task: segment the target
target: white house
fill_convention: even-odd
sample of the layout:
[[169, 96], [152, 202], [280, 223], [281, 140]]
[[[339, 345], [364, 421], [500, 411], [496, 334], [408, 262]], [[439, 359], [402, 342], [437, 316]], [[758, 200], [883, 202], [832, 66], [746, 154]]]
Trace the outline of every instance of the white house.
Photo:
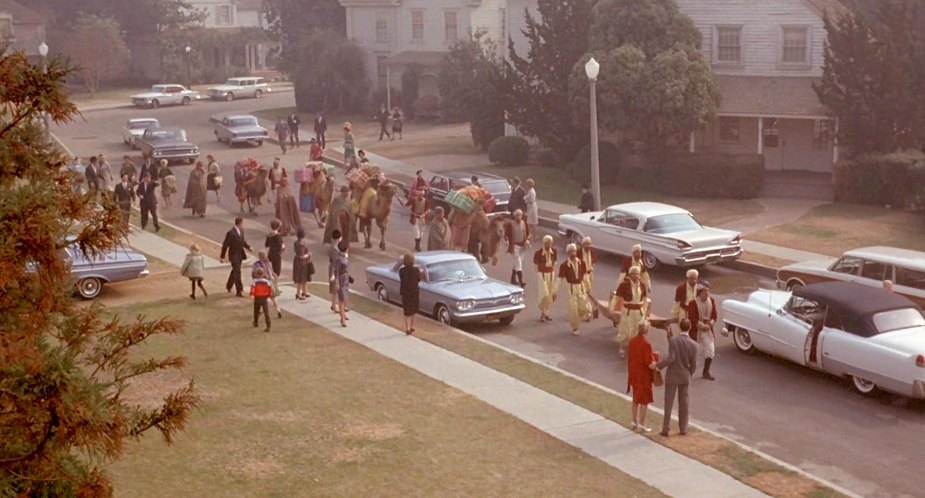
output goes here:
[[221, 46], [211, 46], [205, 49], [212, 53], [203, 54], [207, 63], [213, 67], [224, 66], [232, 66], [246, 69], [255, 74], [269, 69], [268, 58], [279, 45], [260, 33], [268, 28], [265, 17], [261, 12], [263, 0], [193, 0], [189, 2], [193, 9], [204, 12], [203, 28], [225, 33], [241, 33], [243, 42]]

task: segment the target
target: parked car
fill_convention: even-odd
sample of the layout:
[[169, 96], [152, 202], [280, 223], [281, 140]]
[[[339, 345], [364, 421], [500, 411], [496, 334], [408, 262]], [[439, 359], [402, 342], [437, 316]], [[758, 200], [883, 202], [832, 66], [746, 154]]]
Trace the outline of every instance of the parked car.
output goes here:
[[148, 92], [134, 95], [130, 98], [135, 106], [142, 107], [158, 108], [163, 105], [189, 105], [194, 100], [200, 99], [200, 94], [181, 85], [175, 84], [161, 84], [152, 86]]
[[[475, 257], [469, 254], [452, 251], [430, 251], [416, 254], [416, 261], [423, 271], [423, 277], [420, 283], [420, 313], [432, 316], [441, 323], [450, 324], [481, 322], [497, 320], [504, 325], [510, 325], [517, 314], [525, 308], [523, 288], [488, 277], [484, 270]], [[397, 262], [366, 267], [366, 283], [375, 292], [379, 301], [401, 303], [398, 270], [404, 265], [400, 257]]]
[[487, 173], [466, 171], [435, 174], [430, 181], [430, 186], [426, 194], [434, 207], [441, 206], [448, 211], [448, 206], [445, 199], [450, 190], [456, 190], [471, 185], [471, 177], [476, 176], [481, 186], [491, 194], [497, 204], [489, 215], [495, 215], [508, 212], [508, 206], [512, 190], [510, 185], [504, 177]]
[[633, 245], [640, 244], [643, 249], [643, 263], [651, 270], [660, 264], [682, 267], [690, 267], [735, 260], [742, 255], [741, 234], [735, 231], [701, 226], [689, 211], [675, 206], [653, 202], [635, 202], [610, 206], [603, 211], [559, 216], [558, 233], [577, 244], [586, 236], [591, 236], [598, 250], [621, 255], [630, 255]]
[[870, 394], [878, 388], [913, 398], [925, 398], [925, 317], [918, 306], [906, 298], [886, 291], [848, 282], [824, 282], [798, 287], [793, 292], [765, 290], [754, 291], [746, 301], [727, 300], [723, 304], [724, 335], [731, 334], [737, 349], [747, 353], [762, 351], [810, 368], [851, 379], [855, 389], [862, 394]]
[[137, 147], [134, 142], [136, 138], [141, 137], [146, 129], [151, 128], [159, 127], [159, 120], [152, 118], [134, 118], [126, 121], [126, 122], [122, 129], [122, 136], [124, 144], [131, 146], [133, 149]]
[[71, 275], [74, 279], [76, 292], [84, 299], [92, 299], [98, 296], [104, 284], [116, 283], [141, 278], [148, 276], [147, 260], [145, 256], [128, 248], [120, 247], [107, 251], [97, 257], [93, 258], [83, 253], [74, 243], [66, 247], [64, 256], [68, 262]]
[[214, 100], [222, 100], [231, 101], [237, 98], [251, 97], [258, 98], [263, 95], [271, 92], [271, 88], [264, 78], [260, 77], [236, 77], [227, 79], [223, 85], [208, 88], [207, 93], [208, 97]]
[[218, 141], [232, 145], [238, 143], [242, 143], [255, 142], [258, 146], [262, 145], [264, 141], [269, 139], [269, 131], [265, 128], [260, 126], [257, 118], [250, 115], [230, 115], [223, 118], [220, 122], [215, 125], [214, 132]]
[[186, 132], [183, 128], [171, 127], [147, 128], [140, 138], [136, 138], [135, 142], [137, 146], [143, 153], [147, 153], [156, 160], [162, 159], [173, 160], [183, 160], [191, 164], [199, 157], [199, 148], [195, 145], [188, 141]]
[[925, 306], [925, 252], [897, 248], [876, 246], [857, 249], [845, 252], [841, 258], [832, 258], [821, 260], [796, 263], [782, 267], [777, 274], [777, 288], [789, 290], [812, 283], [828, 281], [848, 281], [873, 287], [882, 287], [883, 280], [891, 280], [894, 285], [894, 291], [907, 297], [920, 306]]

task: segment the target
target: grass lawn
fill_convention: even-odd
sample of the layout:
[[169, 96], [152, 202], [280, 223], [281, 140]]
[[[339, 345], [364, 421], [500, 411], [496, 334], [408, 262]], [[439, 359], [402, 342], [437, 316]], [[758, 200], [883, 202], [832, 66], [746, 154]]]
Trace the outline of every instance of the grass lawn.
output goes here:
[[[576, 404], [627, 427], [631, 424], [630, 403], [588, 384], [564, 375], [538, 364], [450, 330], [432, 320], [420, 319], [416, 322], [415, 336], [483, 364]], [[728, 441], [693, 429], [687, 437], [662, 438], [655, 436], [652, 440], [690, 457], [701, 461], [772, 496], [791, 497], [833, 497], [841, 495], [811, 480], [777, 465]], [[400, 330], [403, 328], [403, 318], [397, 308], [358, 296], [351, 296], [351, 309]], [[321, 284], [310, 284], [310, 292], [327, 297], [327, 287]], [[661, 416], [650, 412], [649, 427], [661, 427]], [[545, 491], [544, 495], [557, 494]]]
[[925, 215], [864, 205], [833, 203], [817, 207], [795, 222], [775, 227], [750, 235], [750, 239], [771, 244], [802, 249], [833, 256], [840, 256], [844, 251], [860, 247], [881, 245], [925, 251]]
[[[749, 200], [696, 198], [669, 196], [664, 194], [630, 189], [616, 185], [602, 185], [602, 205], [608, 205], [638, 201], [654, 201], [677, 205], [691, 211], [701, 223], [712, 226], [719, 226], [739, 218], [750, 216], [762, 212], [764, 208], [757, 202]], [[507, 177], [519, 176], [522, 180], [532, 177], [536, 183], [536, 188], [539, 199], [551, 201], [577, 207], [581, 194], [581, 184], [570, 179], [563, 170], [538, 166], [506, 167], [491, 165], [480, 169]]]
[[[170, 300], [109, 309], [128, 318], [140, 313], [155, 317], [167, 314], [188, 321], [186, 335], [158, 339], [137, 353], [144, 356], [185, 355], [190, 363], [185, 372], [196, 380], [205, 402], [193, 415], [188, 431], [179, 435], [173, 447], [167, 447], [156, 433], [128, 446], [124, 457], [110, 466], [114, 485], [120, 496], [281, 496], [605, 496], [619, 489], [623, 496], [662, 496], [658, 491], [588, 455], [454, 389], [291, 315], [276, 321], [270, 335], [250, 326], [251, 301], [217, 295], [206, 300]], [[145, 404], [185, 381], [178, 374], [147, 379], [137, 385], [128, 401]]]

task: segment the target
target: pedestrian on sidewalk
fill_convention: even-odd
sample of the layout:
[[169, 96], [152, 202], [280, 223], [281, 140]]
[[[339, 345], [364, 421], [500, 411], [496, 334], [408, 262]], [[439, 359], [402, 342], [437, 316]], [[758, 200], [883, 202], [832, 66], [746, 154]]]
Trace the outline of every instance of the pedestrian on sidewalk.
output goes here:
[[524, 198], [526, 208], [524, 211], [527, 223], [530, 227], [531, 233], [537, 233], [538, 227], [538, 214], [537, 195], [535, 189], [535, 181], [531, 178], [525, 179], [526, 192]]
[[380, 130], [379, 141], [383, 141], [383, 136], [387, 137], [391, 139], [392, 137], [387, 128], [390, 118], [390, 114], [387, 109], [385, 104], [381, 104], [379, 111], [376, 116], [376, 118], [380, 125]]
[[337, 247], [338, 254], [335, 259], [334, 266], [334, 270], [335, 284], [338, 302], [338, 309], [340, 317], [340, 323], [342, 327], [346, 327], [347, 315], [347, 297], [349, 293], [349, 287], [353, 279], [349, 275], [349, 245], [346, 240], [341, 240]]
[[512, 193], [511, 193], [508, 206], [511, 214], [518, 210], [526, 212], [527, 208], [526, 201], [525, 202], [526, 191], [521, 183], [521, 180], [516, 176], [511, 179], [512, 189]]
[[638, 324], [647, 319], [650, 308], [647, 288], [641, 281], [639, 268], [634, 266], [629, 269], [629, 277], [621, 282], [612, 297], [611, 312], [614, 319], [614, 326], [618, 328], [617, 339], [619, 346], [619, 355], [621, 359], [625, 357], [628, 342], [636, 335]]
[[590, 190], [590, 186], [587, 184], [583, 184], [581, 197], [578, 207], [581, 213], [585, 213], [593, 211], [595, 206], [595, 200], [593, 195]]
[[240, 216], [235, 218], [234, 225], [226, 234], [221, 249], [220, 260], [223, 264], [226, 259], [226, 254], [231, 264], [231, 270], [226, 285], [226, 291], [231, 293], [232, 285], [236, 290], [236, 297], [243, 297], [243, 283], [241, 277], [241, 265], [247, 257], [245, 250], [252, 250], [245, 238], [243, 230], [243, 220]]
[[97, 174], [100, 191], [107, 195], [113, 191], [114, 177], [112, 172], [112, 168], [105, 155], [101, 153], [98, 156], [98, 165]]
[[[680, 323], [681, 319], [689, 318], [687, 310], [696, 297], [696, 291], [699, 275], [698, 269], [689, 269], [686, 273], [686, 280], [678, 285], [675, 291], [674, 304], [671, 313], [674, 323]], [[669, 327], [669, 334], [671, 329]]]
[[142, 152], [142, 157], [138, 180], [141, 181], [146, 173], [150, 174], [152, 178], [157, 178], [157, 168], [155, 163], [153, 159], [148, 152]]
[[196, 300], [196, 291], [197, 285], [206, 299], [209, 295], [203, 285], [205, 266], [205, 261], [200, 248], [197, 243], [192, 243], [189, 247], [189, 252], [186, 256], [184, 262], [181, 267], [181, 275], [186, 277], [190, 280], [191, 290], [190, 298]]
[[265, 240], [265, 246], [268, 258], [272, 266], [272, 271], [277, 275], [281, 275], [281, 258], [285, 248], [282, 234], [280, 232], [280, 228], [282, 224], [279, 219], [273, 219], [270, 224], [271, 229]]
[[286, 143], [288, 139], [290, 131], [287, 123], [282, 117], [277, 117], [277, 120], [274, 129], [278, 142], [283, 154], [287, 153]]
[[184, 208], [191, 209], [193, 216], [203, 217], [205, 216], [207, 200], [206, 191], [207, 184], [205, 168], [201, 161], [197, 161], [195, 166], [190, 173], [187, 188], [184, 204]]
[[120, 178], [123, 176], [128, 175], [128, 181], [133, 187], [135, 183], [140, 180], [138, 174], [138, 170], [133, 160], [127, 155], [123, 155], [123, 163], [120, 172]]
[[660, 435], [668, 438], [674, 400], [677, 395], [678, 401], [679, 427], [680, 435], [686, 435], [689, 417], [689, 389], [690, 379], [697, 369], [697, 344], [689, 335], [691, 328], [691, 320], [683, 319], [680, 323], [681, 334], [677, 336], [671, 337], [668, 344], [668, 355], [660, 361], [650, 364], [661, 370], [665, 369], [664, 382], [665, 388], [663, 425]]
[[[589, 297], [593, 296], [592, 290], [593, 282], [593, 270], [597, 260], [596, 252], [592, 247], [592, 239], [586, 236], [582, 239], [581, 246], [579, 250], [579, 258], [585, 263], [586, 269], [585, 282], [584, 280], [585, 291]], [[596, 310], [596, 306], [592, 307]]]
[[251, 275], [252, 279], [256, 279], [258, 271], [262, 271], [265, 279], [268, 280], [273, 290], [272, 294], [268, 298], [272, 303], [275, 310], [279, 318], [282, 318], [281, 310], [275, 298], [280, 294], [278, 283], [279, 274], [272, 271], [272, 264], [266, 251], [259, 251], [257, 258], [253, 266]]
[[702, 378], [709, 380], [715, 380], [710, 371], [715, 354], [715, 339], [714, 326], [717, 319], [717, 307], [714, 299], [710, 294], [709, 282], [703, 281], [696, 286], [696, 298], [688, 304], [687, 314], [693, 326], [690, 332], [690, 338], [699, 344], [704, 358], [704, 364]]
[[208, 164], [207, 165], [208, 170], [207, 183], [207, 191], [215, 191], [216, 203], [220, 203], [220, 193], [223, 181], [221, 174], [221, 170], [220, 166], [211, 153], [207, 157]]
[[311, 275], [315, 273], [315, 269], [312, 260], [312, 255], [305, 238], [305, 230], [299, 229], [296, 234], [297, 239], [294, 245], [293, 276], [293, 280], [296, 286], [296, 300], [303, 300], [310, 297], [307, 291], [307, 283], [311, 281]]
[[355, 138], [352, 132], [352, 124], [349, 122], [345, 122], [343, 126], [344, 136], [343, 149], [344, 147], [344, 164], [348, 169], [353, 166], [353, 164], [356, 160], [356, 149]]
[[266, 326], [265, 332], [270, 332], [271, 324], [271, 320], [269, 315], [268, 302], [269, 298], [272, 297], [274, 291], [270, 282], [266, 277], [265, 271], [259, 267], [254, 273], [254, 279], [250, 289], [250, 294], [254, 299], [253, 322], [253, 327], [257, 328], [260, 315], [262, 313], [264, 317]]
[[328, 257], [329, 263], [328, 270], [329, 292], [331, 299], [331, 310], [337, 313], [338, 311], [336, 295], [335, 272], [335, 262], [339, 254], [338, 246], [342, 240], [342, 234], [340, 230], [336, 229], [331, 232], [331, 244], [328, 250]]
[[319, 112], [314, 121], [314, 129], [317, 141], [322, 149], [326, 148], [326, 138], [327, 122], [323, 112]]
[[451, 235], [451, 229], [443, 208], [439, 206], [434, 209], [435, 214], [428, 227], [428, 240], [427, 251], [446, 250], [452, 250]]
[[553, 245], [554, 239], [550, 234], [543, 237], [543, 247], [534, 253], [533, 262], [536, 265], [538, 274], [538, 302], [541, 313], [540, 322], [552, 321], [549, 312], [556, 293], [556, 279], [555, 272], [557, 261], [557, 250]]
[[84, 171], [87, 187], [89, 192], [98, 192], [100, 188], [98, 172], [98, 159], [95, 155], [89, 158], [89, 163]]
[[318, 141], [314, 137], [310, 141], [310, 161], [321, 161], [323, 158], [323, 148]]
[[300, 128], [301, 121], [299, 117], [296, 113], [292, 113], [287, 119], [287, 123], [289, 128], [290, 138], [290, 147], [300, 147], [299, 126]]
[[403, 256], [403, 266], [399, 269], [400, 289], [400, 294], [402, 301], [403, 312], [405, 319], [405, 331], [408, 336], [415, 331], [414, 326], [414, 319], [420, 308], [420, 294], [419, 283], [421, 279], [421, 271], [415, 264], [415, 258], [413, 254], [407, 253]]
[[115, 186], [114, 195], [115, 200], [119, 208], [122, 219], [126, 226], [128, 225], [130, 217], [131, 208], [135, 198], [135, 193], [128, 174], [122, 174], [122, 181]]
[[639, 269], [640, 274], [640, 278], [650, 293], [651, 291], [651, 281], [647, 267], [644, 262], [642, 246], [640, 244], [636, 244], [632, 247], [631, 256], [625, 259], [622, 264], [621, 271], [617, 281], [619, 286], [626, 278], [630, 269], [634, 267]]
[[648, 405], [653, 402], [653, 374], [658, 358], [658, 354], [653, 352], [653, 348], [647, 337], [650, 327], [648, 321], [642, 321], [637, 327], [637, 335], [629, 342], [629, 356], [627, 366], [627, 393], [632, 392], [632, 430], [640, 430], [646, 433], [652, 432], [646, 423]]
[[525, 288], [525, 284], [523, 280], [523, 255], [530, 243], [533, 235], [528, 225], [523, 218], [523, 212], [519, 209], [513, 212], [514, 219], [504, 224], [504, 235], [508, 242], [508, 246], [507, 253], [512, 255], [513, 263], [513, 267], [511, 277], [511, 284]]
[[399, 139], [403, 139], [403, 132], [402, 134], [404, 117], [402, 112], [399, 107], [395, 107], [392, 112], [391, 118], [392, 120], [392, 133], [391, 140], [395, 140], [397, 135]]
[[139, 205], [141, 216], [141, 227], [144, 232], [147, 225], [149, 216], [153, 219], [153, 223], [155, 228], [155, 232], [159, 232], [160, 228], [157, 213], [157, 204], [156, 189], [159, 184], [153, 181], [150, 173], [145, 173], [142, 182], [138, 185], [136, 194], [139, 200]]
[[430, 208], [430, 203], [424, 194], [424, 190], [414, 190], [411, 201], [409, 204], [410, 216], [410, 220], [413, 229], [414, 245], [415, 252], [421, 252], [421, 240], [423, 236], [425, 227], [425, 220]]
[[[580, 325], [584, 316], [590, 313], [590, 304], [584, 290], [584, 277], [586, 270], [583, 262], [578, 257], [578, 250], [576, 244], [569, 244], [566, 249], [568, 258], [559, 267], [559, 284], [564, 284], [569, 293], [568, 310], [568, 317], [572, 335], [576, 336], [580, 335]], [[553, 300], [556, 300], [556, 292], [553, 292]]]
[[158, 174], [157, 176], [160, 182], [161, 188], [161, 195], [167, 207], [171, 207], [171, 203], [172, 195], [177, 192], [176, 178], [169, 166], [167, 159], [161, 159], [159, 165]]

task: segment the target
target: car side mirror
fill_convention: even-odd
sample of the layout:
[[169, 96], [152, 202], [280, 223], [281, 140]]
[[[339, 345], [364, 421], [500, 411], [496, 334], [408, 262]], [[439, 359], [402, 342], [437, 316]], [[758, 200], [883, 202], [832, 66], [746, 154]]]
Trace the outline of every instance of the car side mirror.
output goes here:
[[595, 216], [591, 216], [590, 219], [590, 220], [594, 221], [592, 220], [595, 220]]

